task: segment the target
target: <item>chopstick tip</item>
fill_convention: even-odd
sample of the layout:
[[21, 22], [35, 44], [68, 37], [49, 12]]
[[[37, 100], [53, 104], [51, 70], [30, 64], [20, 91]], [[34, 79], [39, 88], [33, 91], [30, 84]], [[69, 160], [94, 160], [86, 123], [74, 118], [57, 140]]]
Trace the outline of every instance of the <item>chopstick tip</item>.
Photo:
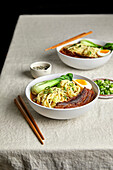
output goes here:
[[17, 99], [15, 97], [14, 99], [14, 103], [16, 103]]
[[87, 32], [90, 34], [94, 32], [92, 31]]

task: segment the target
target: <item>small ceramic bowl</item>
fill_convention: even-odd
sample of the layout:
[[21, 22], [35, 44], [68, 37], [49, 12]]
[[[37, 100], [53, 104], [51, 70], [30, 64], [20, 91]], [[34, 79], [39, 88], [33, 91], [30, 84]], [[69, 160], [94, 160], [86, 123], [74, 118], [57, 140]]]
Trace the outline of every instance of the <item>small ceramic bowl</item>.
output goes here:
[[37, 78], [41, 76], [47, 75], [51, 73], [52, 66], [49, 62], [41, 61], [39, 62], [35, 62], [30, 65], [30, 67], [31, 75], [34, 77], [32, 78]]

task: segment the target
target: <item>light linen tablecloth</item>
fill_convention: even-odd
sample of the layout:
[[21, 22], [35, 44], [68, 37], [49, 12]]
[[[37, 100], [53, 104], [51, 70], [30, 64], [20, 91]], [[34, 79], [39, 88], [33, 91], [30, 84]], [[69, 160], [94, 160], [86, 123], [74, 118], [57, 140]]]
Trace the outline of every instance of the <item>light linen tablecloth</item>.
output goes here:
[[[113, 42], [113, 15], [23, 15], [19, 17], [14, 34], [3, 69], [0, 80], [0, 155], [0, 170], [22, 170], [26, 169], [41, 170], [62, 170], [81, 169], [85, 170], [94, 169], [113, 169], [113, 99], [99, 99], [92, 110], [88, 112], [83, 116], [76, 119], [66, 120], [55, 120], [44, 117], [35, 112], [28, 103], [24, 93], [26, 85], [34, 79], [31, 76], [29, 66], [32, 62], [39, 61], [49, 61], [53, 66], [52, 73], [64, 72], [66, 71], [89, 77], [91, 79], [98, 77], [106, 77], [113, 78], [113, 55], [108, 63], [101, 67], [93, 70], [83, 71], [69, 67], [62, 62], [57, 55], [56, 50], [50, 50], [45, 52], [44, 49], [83, 32], [93, 31], [93, 33], [87, 37], [106, 41], [109, 42]], [[13, 100], [18, 94], [22, 95], [29, 109], [39, 126], [45, 137], [45, 144], [41, 145], [15, 105]]]

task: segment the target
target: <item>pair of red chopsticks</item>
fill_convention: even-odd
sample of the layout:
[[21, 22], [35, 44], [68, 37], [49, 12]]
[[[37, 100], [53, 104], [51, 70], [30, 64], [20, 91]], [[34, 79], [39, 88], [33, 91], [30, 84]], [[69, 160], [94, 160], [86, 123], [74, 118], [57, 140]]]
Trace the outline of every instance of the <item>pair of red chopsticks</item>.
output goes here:
[[16, 105], [24, 117], [25, 119], [28, 123], [31, 128], [40, 142], [41, 144], [45, 144], [43, 143], [44, 137], [41, 132], [39, 128], [31, 114], [28, 109], [24, 101], [20, 95], [18, 97], [18, 101], [15, 97], [14, 101]]

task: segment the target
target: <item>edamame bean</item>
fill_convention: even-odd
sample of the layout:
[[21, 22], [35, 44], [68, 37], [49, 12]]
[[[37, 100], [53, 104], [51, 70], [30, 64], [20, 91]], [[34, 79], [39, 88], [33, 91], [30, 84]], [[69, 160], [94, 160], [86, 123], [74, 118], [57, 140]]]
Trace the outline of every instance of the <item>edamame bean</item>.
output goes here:
[[113, 82], [109, 82], [111, 81], [107, 79], [101, 80], [102, 79], [98, 80], [93, 81], [99, 86], [101, 96], [102, 95], [106, 95], [104, 94], [108, 95], [113, 94]]

